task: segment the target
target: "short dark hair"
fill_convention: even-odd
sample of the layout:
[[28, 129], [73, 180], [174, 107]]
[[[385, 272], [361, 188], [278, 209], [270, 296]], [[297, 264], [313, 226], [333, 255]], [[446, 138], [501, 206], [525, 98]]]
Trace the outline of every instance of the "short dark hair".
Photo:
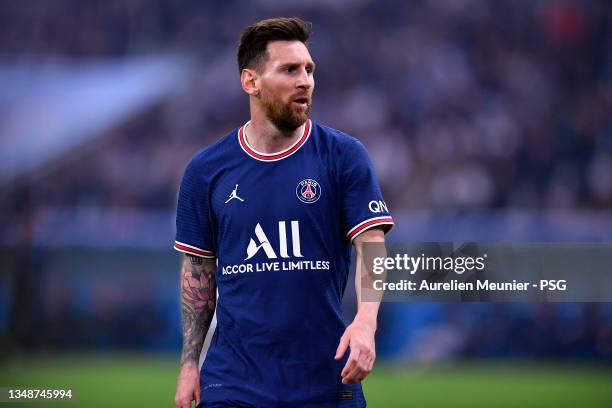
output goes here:
[[257, 67], [261, 62], [267, 58], [267, 46], [269, 42], [276, 41], [291, 41], [295, 40], [306, 44], [309, 38], [312, 28], [312, 24], [297, 17], [289, 18], [277, 18], [262, 20], [246, 28], [241, 35], [237, 55], [239, 71], [241, 74], [243, 69]]

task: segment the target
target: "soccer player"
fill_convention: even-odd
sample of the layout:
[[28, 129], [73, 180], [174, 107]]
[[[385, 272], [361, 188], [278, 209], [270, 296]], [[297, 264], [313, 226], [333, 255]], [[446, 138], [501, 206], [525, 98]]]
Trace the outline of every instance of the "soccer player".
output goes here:
[[[190, 407], [192, 399], [206, 407], [229, 406], [264, 407], [362, 407], [366, 405], [360, 382], [371, 370], [375, 359], [375, 332], [379, 303], [361, 301], [359, 271], [356, 280], [358, 307], [356, 317], [347, 328], [342, 321], [341, 302], [348, 278], [352, 243], [360, 260], [363, 242], [384, 242], [384, 234], [394, 224], [382, 197], [373, 167], [364, 146], [353, 137], [310, 120], [315, 66], [306, 45], [312, 25], [297, 18], [278, 18], [258, 22], [242, 32], [238, 52], [241, 85], [249, 99], [251, 120], [194, 156], [186, 168], [178, 197], [176, 249], [185, 253], [181, 274], [181, 288], [184, 341], [175, 401], [178, 407]], [[218, 323], [202, 368], [198, 371], [198, 358], [215, 309]]]

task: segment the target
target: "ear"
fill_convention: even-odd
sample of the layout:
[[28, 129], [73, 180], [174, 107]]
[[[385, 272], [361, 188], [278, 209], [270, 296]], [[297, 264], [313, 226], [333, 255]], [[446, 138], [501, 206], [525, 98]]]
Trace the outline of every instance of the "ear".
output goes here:
[[251, 69], [246, 69], [246, 68], [242, 70], [241, 77], [241, 85], [243, 89], [248, 95], [253, 96], [259, 96], [258, 80], [258, 75], [256, 71]]

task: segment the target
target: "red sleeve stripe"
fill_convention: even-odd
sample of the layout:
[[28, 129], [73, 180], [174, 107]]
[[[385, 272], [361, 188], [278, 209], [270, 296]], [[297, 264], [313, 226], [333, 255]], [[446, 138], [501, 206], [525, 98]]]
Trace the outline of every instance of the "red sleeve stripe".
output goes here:
[[215, 258], [215, 254], [211, 251], [205, 250], [189, 245], [175, 241], [174, 248], [179, 251], [182, 252], [202, 257], [207, 258]]
[[365, 220], [354, 227], [347, 233], [347, 236], [351, 241], [357, 236], [363, 232], [375, 226], [384, 225], [388, 225], [392, 226], [385, 232], [387, 232], [393, 227], [394, 223], [392, 217], [388, 216], [384, 216], [382, 217], [376, 217]]

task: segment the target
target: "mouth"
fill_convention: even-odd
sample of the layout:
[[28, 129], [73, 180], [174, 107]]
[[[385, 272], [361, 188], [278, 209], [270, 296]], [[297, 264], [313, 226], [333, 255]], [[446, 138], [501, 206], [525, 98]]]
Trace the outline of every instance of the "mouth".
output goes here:
[[306, 108], [309, 104], [309, 98], [307, 97], [300, 97], [293, 99], [293, 103], [300, 107]]

